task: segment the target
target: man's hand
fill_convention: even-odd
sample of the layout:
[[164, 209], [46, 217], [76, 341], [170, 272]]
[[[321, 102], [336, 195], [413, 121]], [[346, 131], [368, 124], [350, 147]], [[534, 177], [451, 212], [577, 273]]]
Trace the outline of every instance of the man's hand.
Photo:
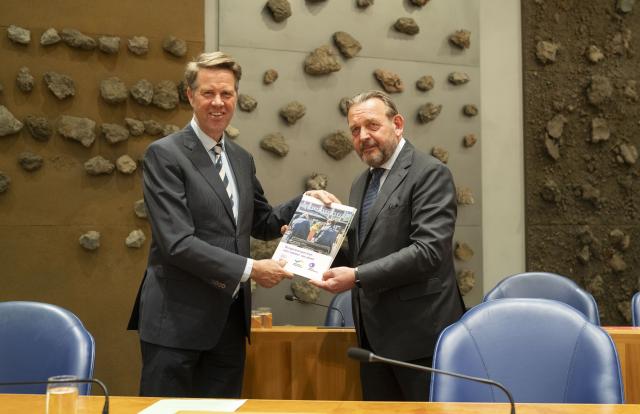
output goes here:
[[315, 286], [326, 290], [332, 293], [339, 293], [350, 289], [355, 286], [355, 272], [353, 268], [345, 267], [339, 267], [330, 269], [323, 274], [323, 281], [311, 280], [308, 281]]
[[330, 206], [331, 203], [335, 203], [342, 204], [336, 196], [331, 193], [324, 190], [309, 190], [304, 193], [304, 195], [310, 196], [322, 201], [325, 205]]
[[272, 259], [254, 260], [250, 277], [259, 285], [263, 287], [270, 288], [276, 285], [285, 278], [291, 279], [294, 275], [284, 269], [286, 262], [285, 260], [276, 261]]

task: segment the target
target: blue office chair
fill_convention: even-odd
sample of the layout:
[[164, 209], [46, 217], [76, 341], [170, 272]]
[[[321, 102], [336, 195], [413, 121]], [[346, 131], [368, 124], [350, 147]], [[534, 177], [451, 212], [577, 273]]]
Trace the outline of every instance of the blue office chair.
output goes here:
[[640, 292], [637, 292], [632, 298], [631, 302], [632, 324], [633, 326], [638, 327], [640, 326]]
[[509, 298], [536, 298], [549, 299], [559, 301], [569, 305], [582, 312], [590, 322], [600, 326], [599, 314], [597, 304], [593, 296], [589, 293], [581, 288], [574, 282], [570, 279], [557, 274], [544, 272], [527, 272], [510, 276], [502, 280], [490, 291], [484, 297], [483, 302], [491, 300]]
[[[90, 379], [93, 375], [95, 356], [95, 343], [93, 338], [74, 314], [58, 306], [43, 303], [23, 301], [0, 302], [0, 382], [43, 381], [54, 375], [74, 375], [83, 379]], [[28, 393], [33, 394], [46, 393], [46, 385], [0, 386], [0, 393]], [[90, 384], [79, 384], [80, 395], [88, 395], [90, 391]]]
[[[354, 324], [351, 301], [351, 290], [336, 294], [332, 299], [329, 305], [326, 316], [324, 325], [337, 327], [341, 326], [348, 327], [353, 327]], [[337, 308], [340, 312], [336, 311]]]
[[[624, 403], [623, 385], [617, 351], [609, 335], [599, 327], [589, 322], [582, 313], [563, 303], [553, 300], [524, 298], [498, 300], [481, 303], [464, 314], [460, 320], [444, 329], [438, 339], [434, 352], [433, 367], [497, 381], [511, 391], [516, 402], [547, 403], [600, 403], [619, 404]], [[430, 392], [430, 401], [485, 402], [507, 402], [506, 398], [499, 389], [486, 385], [441, 375], [433, 374]]]

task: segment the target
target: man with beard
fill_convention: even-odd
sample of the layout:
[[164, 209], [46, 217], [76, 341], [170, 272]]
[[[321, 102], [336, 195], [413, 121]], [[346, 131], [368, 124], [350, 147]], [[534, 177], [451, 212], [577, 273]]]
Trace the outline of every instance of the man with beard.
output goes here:
[[[351, 190], [349, 204], [359, 209], [348, 235], [348, 251], [343, 252], [347, 266], [335, 267], [324, 273], [323, 280], [312, 283], [333, 293], [352, 290], [353, 312], [359, 345], [382, 356], [431, 367], [434, 346], [439, 333], [463, 314], [464, 306], [457, 284], [453, 265], [452, 242], [457, 211], [455, 186], [449, 169], [433, 157], [419, 151], [403, 137], [404, 119], [388, 95], [379, 91], [370, 91], [353, 97], [348, 103], [348, 122], [355, 150], [369, 168], [354, 181]], [[364, 400], [428, 400], [430, 376], [422, 372], [383, 364], [363, 364], [359, 367]]]

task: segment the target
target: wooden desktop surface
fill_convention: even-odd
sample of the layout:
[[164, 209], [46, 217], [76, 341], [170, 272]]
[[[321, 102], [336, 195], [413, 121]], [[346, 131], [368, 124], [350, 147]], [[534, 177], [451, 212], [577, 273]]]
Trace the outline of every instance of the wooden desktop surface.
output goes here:
[[[248, 414], [253, 413], [298, 413], [365, 414], [389, 413], [426, 414], [508, 414], [510, 409], [508, 404], [454, 403], [378, 402], [338, 401], [264, 400], [248, 400], [237, 412]], [[521, 414], [639, 414], [640, 405], [605, 405], [551, 404], [516, 404], [516, 413]], [[45, 395], [0, 394], [0, 411], [4, 414], [45, 414]], [[110, 414], [135, 414], [159, 400], [159, 398], [121, 397], [110, 397]], [[104, 399], [100, 396], [79, 397], [78, 414], [97, 414], [101, 412]]]
[[[252, 330], [252, 341], [247, 351], [243, 397], [257, 399], [326, 400], [356, 401], [361, 399], [358, 362], [348, 359], [346, 352], [349, 347], [356, 346], [355, 332], [352, 328], [330, 329], [314, 327], [292, 326], [276, 326], [272, 328], [258, 328]], [[608, 332], [616, 346], [619, 356], [624, 384], [626, 403], [640, 404], [640, 328], [624, 327], [602, 327]]]

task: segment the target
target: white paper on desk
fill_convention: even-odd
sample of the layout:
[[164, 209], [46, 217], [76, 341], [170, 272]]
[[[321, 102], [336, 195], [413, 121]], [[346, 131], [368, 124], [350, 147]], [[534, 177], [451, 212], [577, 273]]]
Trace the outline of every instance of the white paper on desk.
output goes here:
[[180, 411], [192, 411], [215, 412], [234, 412], [244, 404], [248, 400], [244, 399], [163, 399], [142, 410], [137, 414], [174, 414]]

